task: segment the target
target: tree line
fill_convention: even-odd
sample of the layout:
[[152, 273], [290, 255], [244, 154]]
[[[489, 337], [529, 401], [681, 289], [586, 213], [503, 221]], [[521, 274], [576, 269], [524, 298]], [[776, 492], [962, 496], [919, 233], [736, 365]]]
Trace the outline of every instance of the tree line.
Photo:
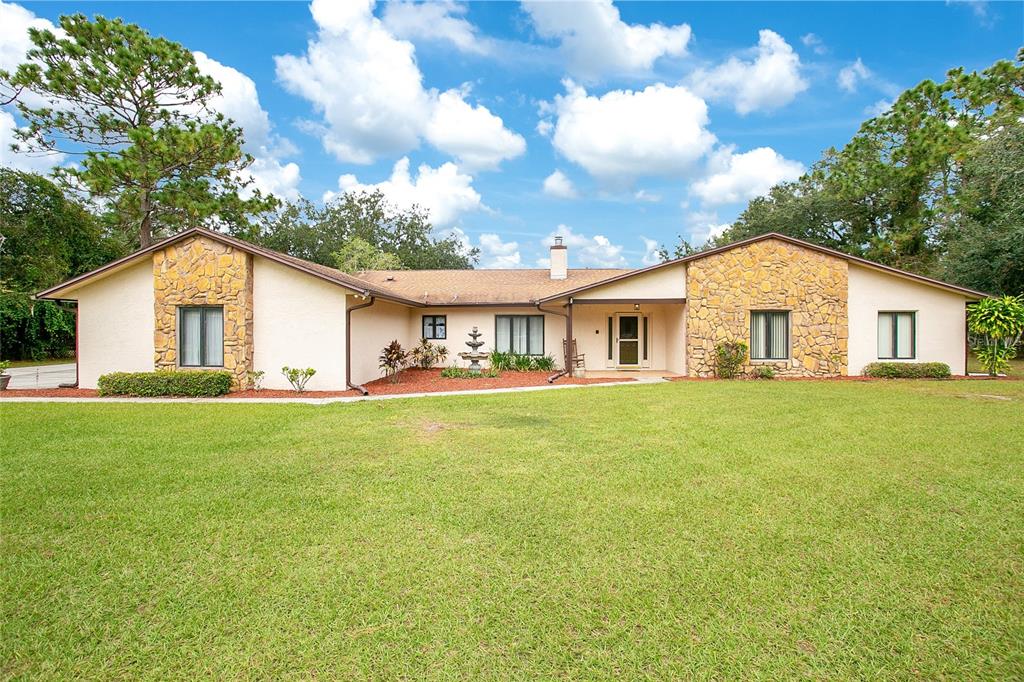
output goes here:
[[479, 254], [453, 237], [437, 237], [426, 212], [418, 207], [399, 209], [378, 192], [348, 193], [321, 207], [303, 198], [288, 204], [255, 188], [247, 170], [255, 159], [244, 151], [244, 131], [212, 107], [222, 85], [201, 72], [192, 53], [178, 43], [151, 35], [139, 26], [119, 20], [73, 14], [59, 19], [61, 34], [45, 29], [28, 29], [32, 45], [24, 62], [11, 72], [0, 71], [0, 104], [14, 104], [26, 124], [16, 131], [15, 151], [29, 155], [58, 157], [71, 161], [55, 167], [50, 177], [0, 168], [0, 358], [39, 359], [70, 354], [74, 338], [74, 312], [59, 303], [32, 300], [32, 294], [181, 230], [197, 226], [225, 230], [237, 237], [303, 258], [352, 272], [372, 268], [472, 268]]
[[[778, 232], [885, 264], [993, 294], [1014, 295], [1024, 294], [1024, 47], [1014, 61], [999, 61], [981, 72], [949, 71], [943, 83], [926, 80], [901, 94], [887, 112], [865, 121], [851, 140], [841, 149], [830, 148], [800, 179], [775, 185], [766, 196], [754, 198], [730, 227], [700, 248], [711, 248], [769, 232]], [[681, 239], [671, 254], [663, 248], [662, 257], [681, 256], [696, 250]]]

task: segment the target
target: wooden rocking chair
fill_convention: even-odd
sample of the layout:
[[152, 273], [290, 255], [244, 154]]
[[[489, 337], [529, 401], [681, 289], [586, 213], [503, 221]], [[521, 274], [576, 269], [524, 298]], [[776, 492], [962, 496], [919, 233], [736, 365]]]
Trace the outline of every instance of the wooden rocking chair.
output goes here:
[[577, 346], [576, 339], [573, 337], [571, 344], [571, 355], [567, 350], [567, 341], [563, 339], [563, 355], [567, 360], [567, 365], [566, 369], [571, 371], [578, 370], [585, 370], [585, 354], [581, 354], [577, 352]]

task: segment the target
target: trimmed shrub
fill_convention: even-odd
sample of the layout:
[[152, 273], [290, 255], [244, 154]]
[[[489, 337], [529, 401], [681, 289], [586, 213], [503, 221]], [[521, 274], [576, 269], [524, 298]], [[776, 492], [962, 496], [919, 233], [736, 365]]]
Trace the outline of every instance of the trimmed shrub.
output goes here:
[[731, 379], [737, 376], [746, 358], [748, 348], [745, 342], [739, 341], [727, 341], [718, 343], [715, 349], [716, 359], [716, 366], [715, 370], [718, 377], [724, 379]]
[[761, 379], [770, 380], [775, 378], [775, 371], [771, 366], [763, 365], [754, 368], [751, 372], [751, 376], [756, 379]]
[[863, 371], [865, 376], [880, 378], [904, 378], [911, 379], [926, 378], [945, 379], [951, 377], [951, 370], [947, 364], [937, 362], [915, 363], [883, 362], [875, 362], [867, 365]]
[[153, 372], [140, 372], [134, 373], [118, 372], [102, 375], [98, 381], [98, 394], [104, 396], [113, 395], [139, 397], [179, 396], [184, 397], [210, 397], [223, 395], [229, 392], [232, 382], [232, 374], [226, 371], [200, 371], [162, 370]]

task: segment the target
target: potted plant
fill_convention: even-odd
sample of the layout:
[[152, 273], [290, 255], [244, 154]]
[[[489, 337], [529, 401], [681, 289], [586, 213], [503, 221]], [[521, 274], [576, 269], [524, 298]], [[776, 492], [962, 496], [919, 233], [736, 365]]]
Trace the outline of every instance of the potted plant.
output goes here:
[[6, 373], [10, 366], [10, 361], [0, 361], [0, 390], [7, 390], [11, 377], [12, 376]]

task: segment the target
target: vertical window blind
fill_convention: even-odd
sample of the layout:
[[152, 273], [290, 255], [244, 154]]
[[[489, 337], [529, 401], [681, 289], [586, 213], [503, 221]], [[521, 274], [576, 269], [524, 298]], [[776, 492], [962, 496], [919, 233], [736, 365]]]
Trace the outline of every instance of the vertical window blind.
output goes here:
[[789, 311], [751, 311], [751, 329], [750, 358], [757, 360], [784, 360], [789, 358]]
[[223, 367], [223, 308], [219, 306], [191, 306], [179, 308], [179, 325], [180, 365], [186, 367]]
[[544, 355], [544, 319], [542, 315], [496, 315], [496, 349], [500, 352], [510, 352], [527, 355]]
[[914, 359], [916, 352], [915, 312], [879, 312], [878, 317], [878, 359]]

